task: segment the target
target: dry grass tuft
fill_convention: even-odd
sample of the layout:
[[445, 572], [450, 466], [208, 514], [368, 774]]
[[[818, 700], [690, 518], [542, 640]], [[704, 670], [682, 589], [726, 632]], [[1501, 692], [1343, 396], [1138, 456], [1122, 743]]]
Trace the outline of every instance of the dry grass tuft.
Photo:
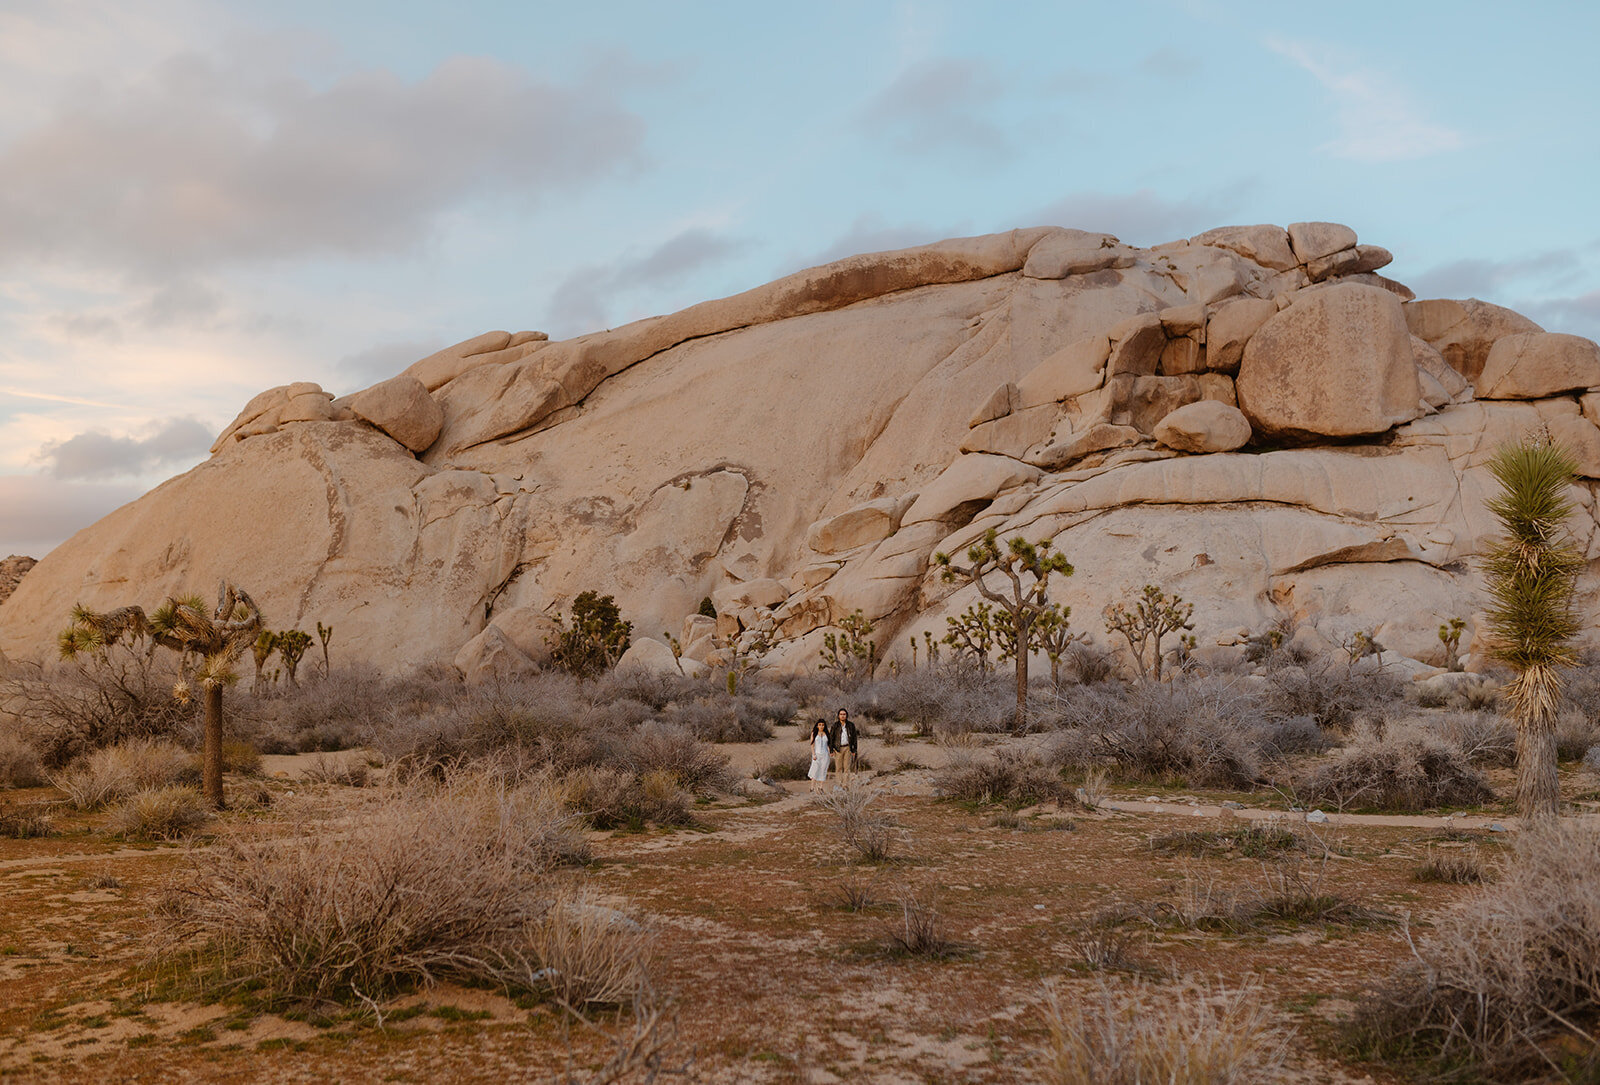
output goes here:
[[1046, 987], [1043, 1015], [1048, 1037], [1037, 1061], [1041, 1081], [1054, 1085], [1246, 1085], [1279, 1080], [1294, 1032], [1277, 1024], [1256, 986], [1230, 988], [1191, 982], [1166, 992], [1141, 983], [1117, 990], [1102, 981], [1095, 996], [1068, 1004], [1056, 987]]
[[542, 916], [528, 929], [529, 942], [537, 979], [561, 1005], [573, 1009], [594, 1004], [619, 1006], [633, 1002], [646, 994], [652, 940], [643, 925], [622, 912], [598, 903], [583, 890], [558, 892]]
[[371, 781], [368, 768], [364, 762], [346, 757], [331, 757], [324, 754], [319, 754], [310, 759], [302, 770], [303, 777], [307, 782], [358, 788], [367, 787]]
[[691, 824], [691, 796], [679, 786], [676, 775], [668, 771], [657, 769], [638, 776], [626, 770], [604, 767], [594, 767], [574, 771], [564, 780], [569, 806], [584, 815], [596, 829], [625, 828], [640, 831], [649, 823], [665, 826], [683, 826]]
[[887, 816], [869, 809], [880, 793], [854, 781], [848, 787], [841, 787], [820, 797], [819, 804], [839, 816], [840, 832], [847, 845], [854, 848], [862, 861], [875, 863], [884, 862], [891, 857], [893, 820]]
[[1566, 1080], [1594, 1080], [1600, 1061], [1594, 1038], [1600, 1027], [1600, 832], [1570, 822], [1539, 831], [1525, 830], [1496, 884], [1480, 891], [1462, 907], [1439, 916], [1433, 936], [1412, 950], [1416, 958], [1365, 995], [1355, 1019], [1351, 1040], [1368, 1057], [1430, 1060], [1437, 1067], [1465, 1068], [1485, 1081], [1542, 1080], [1554, 1070]]
[[1476, 849], [1460, 851], [1441, 852], [1429, 848], [1423, 861], [1412, 874], [1417, 882], [1467, 885], [1484, 883], [1489, 880], [1489, 876]]
[[106, 823], [106, 830], [113, 835], [136, 840], [174, 840], [187, 836], [209, 819], [210, 813], [200, 793], [191, 787], [180, 785], [139, 791], [122, 801], [112, 809]]
[[69, 803], [78, 810], [91, 810], [142, 791], [166, 788], [198, 777], [194, 756], [174, 743], [160, 739], [140, 738], [94, 750], [50, 781], [67, 796]]
[[901, 913], [900, 921], [887, 924], [886, 936], [892, 952], [896, 955], [938, 960], [947, 959], [960, 953], [963, 947], [945, 935], [942, 920], [936, 904], [930, 895], [908, 890], [900, 897]]
[[49, 813], [50, 805], [38, 803], [16, 803], [0, 801], [0, 838], [21, 839], [30, 839], [49, 836], [53, 819]]
[[587, 855], [581, 834], [552, 786], [539, 781], [514, 788], [492, 778], [457, 776], [438, 786], [414, 785], [358, 818], [350, 830], [336, 834], [307, 832], [281, 843], [231, 836], [193, 856], [190, 876], [173, 887], [162, 910], [172, 937], [196, 936], [211, 943], [228, 965], [228, 983], [255, 986], [270, 998], [372, 1003], [411, 985], [446, 979], [546, 990], [534, 935], [559, 912], [550, 871], [558, 864]]

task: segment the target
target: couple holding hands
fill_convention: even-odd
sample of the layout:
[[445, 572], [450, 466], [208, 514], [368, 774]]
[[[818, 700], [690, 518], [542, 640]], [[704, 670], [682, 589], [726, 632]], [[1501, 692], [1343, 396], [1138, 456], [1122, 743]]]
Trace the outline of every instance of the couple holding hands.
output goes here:
[[827, 776], [830, 756], [843, 782], [848, 785], [852, 779], [854, 763], [858, 748], [858, 730], [845, 709], [840, 708], [835, 723], [829, 725], [820, 719], [815, 722], [811, 735], [812, 759], [807, 776], [811, 793], [818, 792]]

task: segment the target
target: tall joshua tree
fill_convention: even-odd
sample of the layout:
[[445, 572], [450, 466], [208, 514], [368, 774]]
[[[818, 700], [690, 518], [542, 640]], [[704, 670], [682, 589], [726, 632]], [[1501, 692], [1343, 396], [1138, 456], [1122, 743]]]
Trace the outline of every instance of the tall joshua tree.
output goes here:
[[[1016, 722], [1019, 729], [1025, 724], [1027, 707], [1029, 648], [1036, 643], [1035, 626], [1050, 607], [1048, 589], [1050, 575], [1072, 576], [1073, 568], [1063, 553], [1052, 552], [1050, 539], [1031, 543], [1021, 536], [1012, 537], [1001, 548], [996, 530], [991, 528], [980, 541], [967, 551], [969, 565], [956, 565], [949, 556], [941, 552], [935, 555], [935, 562], [943, 567], [943, 577], [947, 582], [960, 581], [971, 583], [983, 597], [997, 606], [1004, 615], [995, 615], [995, 621], [1006, 625], [1016, 647], [1014, 651], [1017, 701]], [[986, 575], [995, 571], [1001, 572], [1008, 582], [998, 591], [985, 582]]]
[[1506, 536], [1484, 557], [1483, 570], [1492, 605], [1487, 614], [1488, 645], [1492, 654], [1512, 668], [1515, 676], [1503, 691], [1517, 725], [1517, 799], [1519, 813], [1528, 820], [1553, 819], [1559, 810], [1555, 726], [1563, 685], [1560, 669], [1576, 662], [1570, 640], [1580, 629], [1573, 602], [1576, 579], [1584, 563], [1563, 523], [1574, 508], [1566, 493], [1577, 467], [1568, 452], [1538, 437], [1505, 445], [1488, 465], [1503, 491], [1486, 505], [1500, 520]]

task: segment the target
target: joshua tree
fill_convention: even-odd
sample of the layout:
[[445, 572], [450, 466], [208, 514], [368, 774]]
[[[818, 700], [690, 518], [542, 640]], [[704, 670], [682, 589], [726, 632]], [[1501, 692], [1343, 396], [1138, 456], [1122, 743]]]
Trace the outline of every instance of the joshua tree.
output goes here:
[[997, 629], [992, 607], [986, 603], [977, 603], [970, 606], [961, 615], [945, 618], [949, 630], [941, 641], [961, 655], [970, 656], [977, 664], [981, 673], [988, 674], [991, 668], [989, 654], [995, 646]]
[[1570, 454], [1544, 440], [1527, 439], [1502, 447], [1488, 465], [1503, 491], [1486, 505], [1500, 520], [1506, 535], [1483, 559], [1483, 573], [1493, 602], [1486, 616], [1488, 649], [1516, 673], [1503, 692], [1517, 724], [1517, 798], [1519, 813], [1526, 819], [1553, 819], [1559, 811], [1555, 723], [1563, 686], [1560, 669], [1576, 662], [1570, 641], [1580, 627], [1572, 605], [1576, 581], [1583, 562], [1563, 523], [1574, 507], [1565, 494], [1577, 468]]
[[1085, 638], [1086, 634], [1071, 632], [1069, 625], [1071, 607], [1052, 604], [1042, 612], [1034, 629], [1036, 645], [1044, 651], [1050, 663], [1052, 686], [1059, 686], [1059, 670], [1061, 662], [1072, 644]]
[[321, 645], [322, 653], [322, 676], [325, 680], [330, 674], [329, 644], [334, 631], [332, 625], [324, 626], [319, 620], [316, 624], [316, 632]]
[[1460, 672], [1463, 668], [1459, 653], [1459, 643], [1466, 624], [1464, 620], [1458, 617], [1451, 617], [1445, 624], [1441, 624], [1438, 630], [1438, 635], [1445, 652], [1447, 669], [1452, 672]]
[[[979, 542], [968, 549], [968, 566], [955, 565], [948, 554], [936, 553], [934, 561], [943, 567], [943, 578], [948, 582], [961, 580], [972, 584], [984, 598], [997, 606], [1005, 617], [996, 614], [995, 623], [1004, 624], [1014, 647], [1017, 703], [1016, 722], [1019, 728], [1024, 724], [1027, 710], [1029, 649], [1034, 643], [1034, 628], [1049, 606], [1048, 581], [1053, 573], [1071, 577], [1074, 569], [1063, 554], [1051, 552], [1051, 540], [1030, 543], [1020, 535], [1007, 540], [1003, 551], [997, 540], [997, 531], [991, 528]], [[1009, 582], [1009, 592], [996, 591], [985, 582], [985, 577], [992, 571], [1002, 572]]]
[[252, 652], [255, 674], [252, 692], [259, 695], [265, 687], [266, 677], [263, 668], [273, 652], [278, 648], [278, 635], [263, 628], [252, 645]]
[[[1176, 595], [1169, 597], [1156, 585], [1147, 583], [1132, 608], [1120, 602], [1107, 606], [1103, 612], [1107, 633], [1120, 634], [1127, 641], [1141, 679], [1152, 672], [1156, 682], [1161, 681], [1162, 661], [1162, 639], [1168, 633], [1193, 629], [1191, 618], [1193, 607]], [[1148, 667], [1145, 661], [1145, 645], [1153, 641], [1152, 664]]]
[[875, 641], [870, 639], [875, 623], [858, 608], [851, 614], [839, 620], [840, 633], [824, 633], [820, 669], [836, 672], [842, 685], [851, 689], [875, 672], [878, 650]]
[[280, 632], [275, 635], [277, 649], [284, 662], [288, 680], [291, 685], [297, 686], [297, 668], [312, 642], [311, 635], [297, 629], [291, 629]]
[[222, 763], [223, 689], [238, 680], [232, 666], [256, 641], [262, 625], [260, 610], [248, 594], [225, 581], [221, 586], [216, 610], [208, 617], [202, 600], [195, 596], [171, 598], [147, 617], [139, 607], [127, 607], [101, 614], [80, 605], [73, 608], [72, 625], [57, 638], [62, 657], [71, 657], [82, 651], [101, 651], [125, 636], [135, 640], [148, 635], [153, 643], [180, 652], [186, 661], [191, 653], [200, 657], [199, 667], [191, 675], [186, 665], [173, 694], [183, 701], [190, 699], [190, 680], [199, 682], [203, 695], [203, 734], [202, 775], [205, 798], [217, 809], [223, 808]]

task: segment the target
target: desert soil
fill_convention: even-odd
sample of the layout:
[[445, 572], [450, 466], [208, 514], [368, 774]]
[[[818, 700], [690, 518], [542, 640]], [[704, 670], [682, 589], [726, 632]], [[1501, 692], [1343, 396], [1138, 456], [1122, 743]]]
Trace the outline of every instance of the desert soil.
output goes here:
[[[593, 834], [598, 861], [583, 875], [594, 889], [646, 917], [656, 933], [655, 987], [671, 1004], [679, 1058], [705, 1082], [1003, 1083], [1030, 1080], [1033, 1055], [1045, 1036], [1039, 1009], [1047, 982], [1068, 998], [1097, 998], [1101, 987], [1196, 976], [1227, 985], [1257, 982], [1285, 1025], [1294, 1029], [1293, 1081], [1391, 1082], [1381, 1069], [1342, 1062], [1334, 1050], [1335, 1023], [1362, 987], [1408, 955], [1396, 918], [1408, 917], [1414, 932], [1473, 889], [1413, 880], [1427, 853], [1474, 848], [1489, 862], [1509, 838], [1486, 827], [1506, 813], [1481, 810], [1463, 818], [1341, 816], [1314, 830], [1335, 849], [1324, 870], [1302, 862], [1296, 870], [1370, 913], [1355, 923], [1277, 922], [1238, 931], [1185, 929], [1159, 918], [1194, 888], [1260, 885], [1280, 868], [1228, 852], [1196, 858], [1158, 853], [1150, 839], [1177, 830], [1226, 829], [1260, 817], [1295, 823], [1279, 796], [1113, 787], [1098, 810], [1006, 809], [938, 800], [929, 771], [953, 751], [917, 741], [888, 746], [872, 740], [866, 750], [876, 772], [863, 774], [896, 824], [893, 861], [859, 866], [839, 834], [837, 819], [794, 782], [770, 788], [752, 781], [754, 796], [701, 805], [695, 829]], [[381, 1028], [365, 1011], [261, 1014], [232, 1001], [209, 1001], [181, 983], [158, 944], [153, 908], [163, 886], [184, 876], [188, 848], [208, 846], [206, 834], [187, 845], [131, 846], [103, 835], [94, 816], [67, 816], [48, 838], [0, 842], [0, 1081], [424, 1082], [543, 1081], [598, 1066], [629, 1019], [598, 1013], [586, 1025], [544, 1004], [527, 1010], [494, 992], [442, 986], [392, 1004]], [[230, 812], [209, 830], [281, 834], [327, 830], [363, 804], [382, 802], [382, 789], [311, 785], [297, 778], [297, 758], [266, 765], [270, 806]], [[896, 956], [888, 939], [908, 894], [934, 905], [955, 951], [943, 961]], [[1099, 917], [1116, 908], [1152, 918], [1122, 924], [1133, 961], [1121, 971], [1094, 971], [1083, 958]], [[800, 746], [780, 739], [726, 750], [745, 771]], [[841, 903], [846, 882], [865, 883], [876, 903], [854, 912]], [[13, 801], [44, 800], [41, 792], [14, 793]]]

